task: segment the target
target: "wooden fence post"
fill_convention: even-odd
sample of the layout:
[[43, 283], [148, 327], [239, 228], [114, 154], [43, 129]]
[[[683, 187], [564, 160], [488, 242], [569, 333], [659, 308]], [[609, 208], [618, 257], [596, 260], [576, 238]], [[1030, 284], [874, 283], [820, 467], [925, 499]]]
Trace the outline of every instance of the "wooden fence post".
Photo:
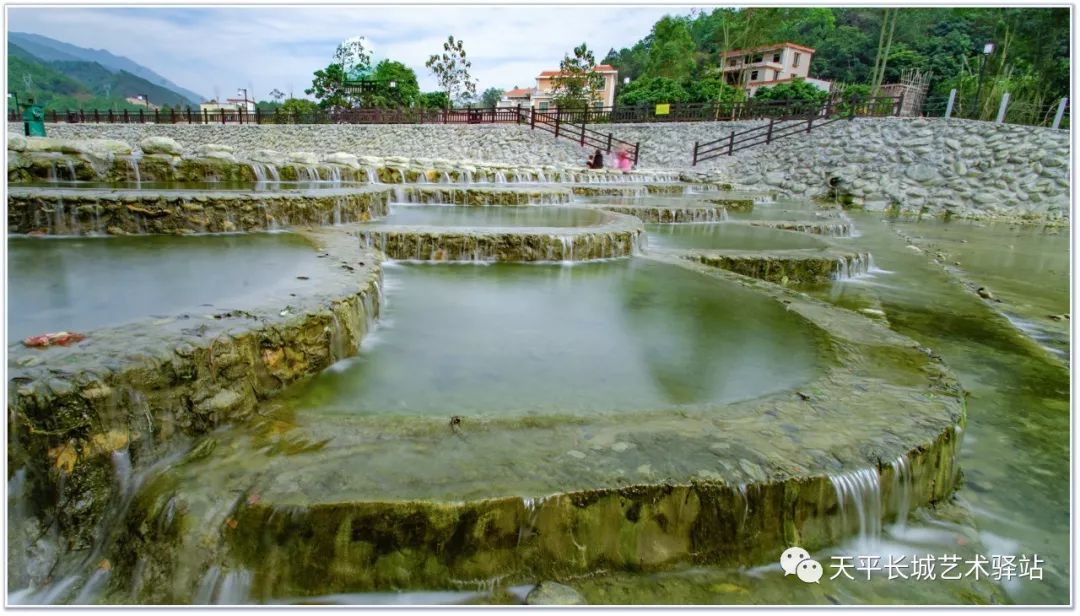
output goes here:
[[535, 110], [530, 107], [530, 127], [533, 131], [535, 128], [536, 113]]
[[260, 108], [256, 107], [255, 114], [256, 119], [256, 123], [257, 125], [261, 125], [261, 112]]
[[736, 131], [732, 130], [729, 136], [728, 151], [729, 156], [733, 155], [734, 139]]
[[815, 116], [810, 116], [808, 119], [806, 133], [810, 133], [812, 129], [812, 124], [814, 117]]
[[1053, 121], [1052, 128], [1055, 129], [1059, 129], [1068, 100], [1068, 98], [1062, 98], [1059, 103], [1058, 108]]
[[771, 138], [775, 121], [775, 117], [771, 117], [770, 120], [766, 136], [766, 144], [769, 144], [771, 142]]
[[560, 129], [561, 116], [561, 112], [557, 110], [556, 118], [555, 123], [555, 131], [554, 133], [556, 138], [558, 138]]
[[606, 152], [609, 153], [611, 152], [612, 141], [613, 135], [612, 137], [612, 133], [609, 133], [607, 139]]
[[521, 124], [522, 119], [521, 118], [521, 105], [519, 102], [516, 107], [516, 122], [517, 124]]
[[636, 166], [638, 162], [639, 158], [640, 150], [640, 142], [636, 142], [634, 148], [634, 165]]
[[696, 166], [699, 147], [699, 142], [695, 141], [695, 143], [693, 151], [692, 166]]
[[586, 123], [584, 119], [581, 126], [580, 135], [580, 144], [583, 148], [585, 144]]

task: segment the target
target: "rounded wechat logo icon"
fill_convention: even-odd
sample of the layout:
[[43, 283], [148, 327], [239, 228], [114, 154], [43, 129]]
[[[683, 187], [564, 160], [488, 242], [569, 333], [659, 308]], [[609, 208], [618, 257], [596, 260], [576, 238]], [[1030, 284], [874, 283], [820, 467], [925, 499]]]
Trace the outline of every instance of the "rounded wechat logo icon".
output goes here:
[[799, 547], [790, 547], [781, 554], [780, 561], [781, 566], [785, 573], [785, 576], [794, 574], [802, 581], [806, 583], [818, 583], [823, 574], [823, 569], [819, 562], [810, 558], [808, 552]]

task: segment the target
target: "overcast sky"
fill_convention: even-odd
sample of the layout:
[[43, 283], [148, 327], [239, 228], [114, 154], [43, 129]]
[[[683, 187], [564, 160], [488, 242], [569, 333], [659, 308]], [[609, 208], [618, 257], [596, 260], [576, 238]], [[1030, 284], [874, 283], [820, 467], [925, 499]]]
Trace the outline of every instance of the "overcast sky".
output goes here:
[[25, 8], [8, 7], [8, 29], [14, 31], [36, 33], [83, 47], [102, 49], [127, 57], [204, 96], [234, 96], [237, 87], [251, 87], [261, 101], [273, 87], [300, 97], [310, 85], [313, 71], [328, 64], [338, 42], [353, 36], [365, 36], [375, 47], [376, 59], [396, 59], [415, 69], [423, 91], [438, 89], [424, 63], [451, 34], [464, 40], [480, 92], [489, 87], [530, 87], [539, 71], [557, 67], [561, 59], [574, 46], [586, 41], [600, 61], [610, 48], [628, 47], [648, 33], [653, 23], [664, 14], [688, 14], [691, 7], [473, 6], [366, 6], [190, 8]]

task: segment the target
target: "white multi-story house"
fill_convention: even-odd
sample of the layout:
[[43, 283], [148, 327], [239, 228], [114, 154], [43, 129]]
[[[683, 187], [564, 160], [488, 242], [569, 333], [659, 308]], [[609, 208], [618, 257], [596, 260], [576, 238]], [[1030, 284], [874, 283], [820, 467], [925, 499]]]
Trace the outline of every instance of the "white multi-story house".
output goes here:
[[743, 88], [749, 96], [753, 96], [759, 87], [770, 86], [801, 79], [825, 91], [829, 91], [831, 82], [809, 77], [810, 63], [815, 50], [811, 48], [789, 42], [783, 42], [753, 48], [728, 51], [723, 55], [723, 73], [727, 83]]

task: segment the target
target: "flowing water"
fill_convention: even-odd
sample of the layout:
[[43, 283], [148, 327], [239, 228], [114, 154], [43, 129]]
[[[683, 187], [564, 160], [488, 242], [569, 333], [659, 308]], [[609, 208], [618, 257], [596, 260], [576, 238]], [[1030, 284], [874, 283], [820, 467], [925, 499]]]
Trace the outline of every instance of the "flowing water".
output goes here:
[[471, 207], [465, 206], [451, 207], [396, 204], [392, 206], [390, 215], [371, 225], [407, 225], [453, 227], [576, 227], [597, 225], [605, 219], [600, 211], [582, 208], [517, 206], [487, 207]]
[[210, 305], [235, 309], [284, 280], [291, 279], [317, 258], [309, 244], [297, 235], [285, 233], [181, 237], [161, 236], [82, 238], [8, 238], [8, 336], [14, 340], [51, 331], [85, 331], [95, 328], [118, 325], [127, 321]]
[[[375, 418], [410, 428], [457, 414], [474, 423], [668, 409], [677, 423], [679, 409], [703, 408], [796, 387], [820, 374], [815, 333], [776, 302], [740, 287], [657, 262], [635, 258], [574, 265], [386, 264], [386, 301], [379, 324], [364, 340], [360, 354], [290, 388], [265, 408], [266, 418], [253, 429], [227, 427], [215, 436], [222, 443], [206, 463], [174, 471], [211, 521], [252, 477], [265, 481], [265, 494], [285, 504], [371, 493], [402, 499], [430, 493], [440, 479], [449, 487], [439, 498], [455, 501], [490, 494], [493, 486], [469, 479], [477, 464], [505, 464], [532, 483], [497, 487], [528, 495], [573, 477], [554, 476], [546, 464], [523, 470], [506, 461], [510, 451], [527, 458], [535, 442], [496, 442], [496, 451], [474, 449], [484, 433], [462, 433], [460, 447], [424, 451], [418, 441], [397, 456], [370, 456], [382, 438], [333, 448], [333, 439], [349, 440], [350, 427]], [[1069, 602], [1070, 427], [1067, 320], [1049, 318], [1069, 313], [1068, 235], [1054, 230], [964, 223], [896, 222], [868, 213], [851, 215], [855, 237], [831, 238], [725, 223], [647, 226], [650, 244], [664, 248], [775, 249], [836, 247], [873, 254], [844, 279], [806, 291], [824, 300], [875, 318], [940, 354], [967, 392], [968, 421], [959, 455], [964, 479], [954, 499], [931, 509], [910, 510], [911, 470], [903, 459], [890, 462], [893, 485], [881, 485], [878, 474], [860, 469], [830, 477], [843, 515], [859, 531], [855, 537], [813, 555], [827, 570], [819, 585], [785, 576], [777, 560], [750, 568], [688, 567], [656, 574], [605, 572], [569, 582], [591, 603], [684, 604], [1059, 604]], [[49, 330], [91, 328], [199, 303], [231, 301], [299, 272], [312, 250], [288, 234], [205, 238], [9, 239], [9, 334], [12, 338]], [[973, 559], [1038, 554], [1041, 579], [888, 579], [883, 563], [892, 556], [957, 555], [965, 572]], [[581, 225], [591, 213], [555, 208], [459, 208], [398, 206], [386, 222], [456, 226]], [[434, 588], [424, 592], [349, 594], [269, 601], [323, 603], [495, 603], [520, 601], [521, 588], [497, 593]], [[212, 567], [190, 585], [192, 601], [239, 604], [249, 600], [250, 571]], [[732, 219], [843, 220], [806, 202], [761, 203]], [[97, 572], [85, 580], [59, 579], [32, 602], [98, 600], [109, 575]], [[837, 558], [880, 557], [879, 570], [855, 570], [831, 580]], [[130, 462], [114, 457], [118, 482], [131, 475]], [[979, 298], [970, 287], [987, 286], [1001, 302]], [[883, 522], [881, 514], [890, 504], [903, 515]], [[20, 474], [9, 479], [9, 493], [18, 494]], [[353, 459], [364, 459], [363, 473], [349, 471]], [[123, 294], [125, 288], [155, 289], [153, 293]], [[660, 204], [644, 197], [624, 204]]]
[[743, 250], [797, 249], [824, 249], [829, 246], [820, 239], [808, 234], [764, 227], [757, 227], [741, 224], [709, 223], [692, 223], [688, 224], [658, 224], [646, 225], [650, 246], [680, 249], [720, 249]]

